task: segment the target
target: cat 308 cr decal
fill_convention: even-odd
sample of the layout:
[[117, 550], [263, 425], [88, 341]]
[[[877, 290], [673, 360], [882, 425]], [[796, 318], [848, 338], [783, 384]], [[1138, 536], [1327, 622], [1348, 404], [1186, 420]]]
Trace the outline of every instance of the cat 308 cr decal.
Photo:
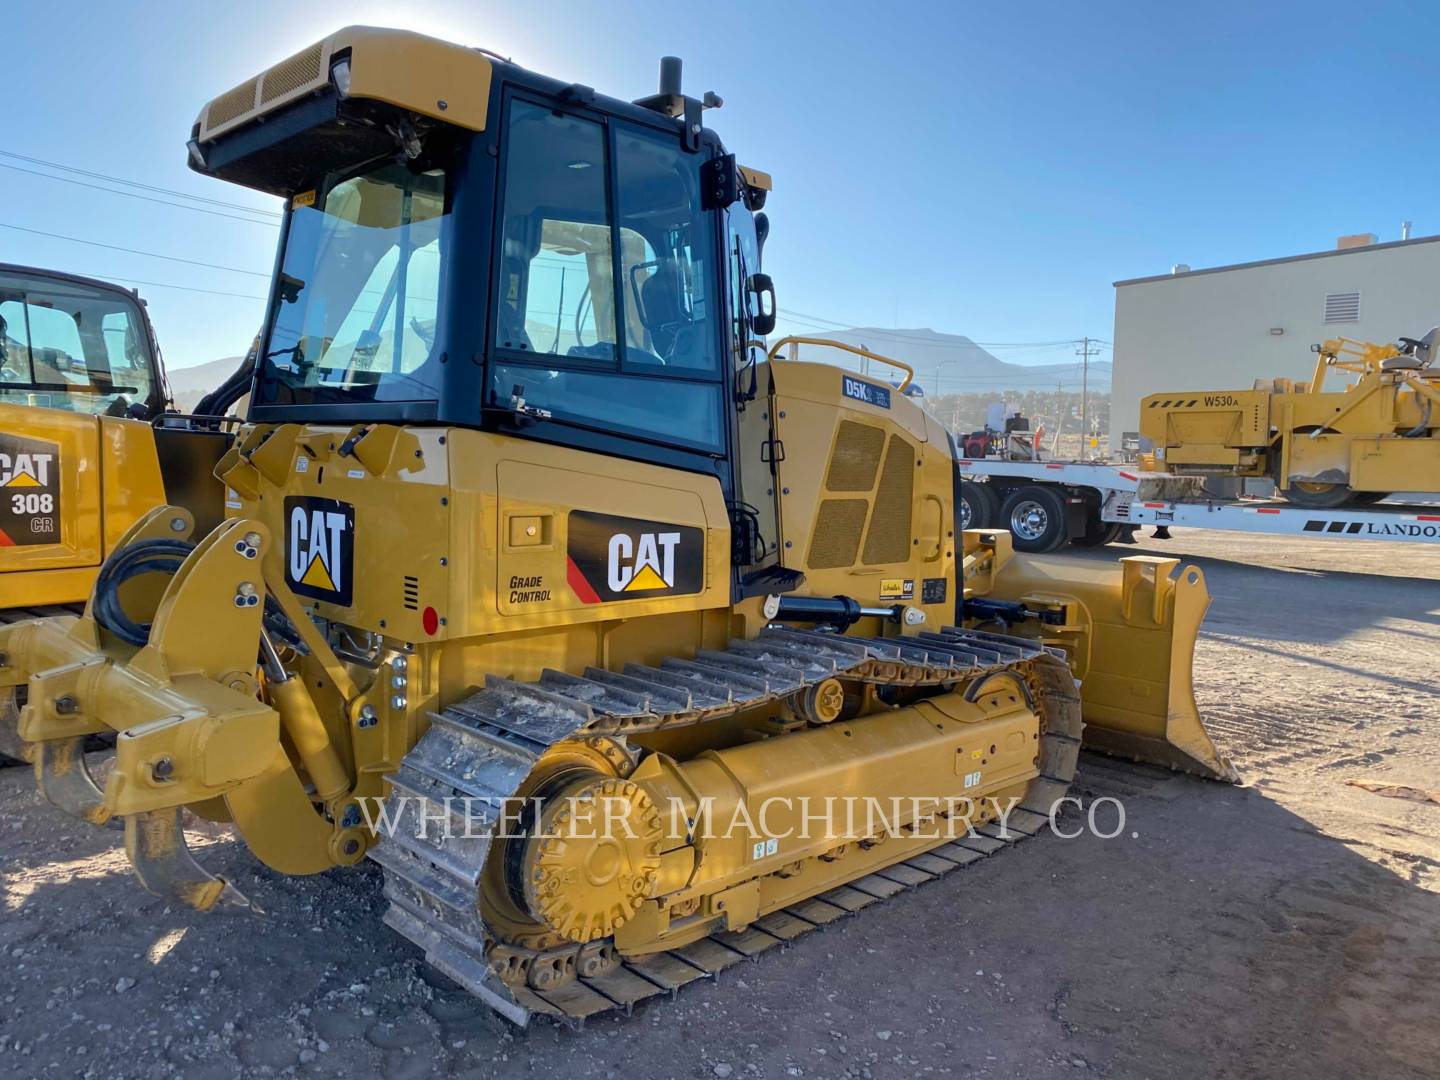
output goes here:
[[45, 441], [0, 433], [0, 546], [22, 546], [60, 543], [60, 463], [57, 444]]
[[695, 527], [574, 510], [569, 516], [567, 556], [567, 579], [572, 589], [585, 604], [701, 593], [704, 582], [704, 531]]

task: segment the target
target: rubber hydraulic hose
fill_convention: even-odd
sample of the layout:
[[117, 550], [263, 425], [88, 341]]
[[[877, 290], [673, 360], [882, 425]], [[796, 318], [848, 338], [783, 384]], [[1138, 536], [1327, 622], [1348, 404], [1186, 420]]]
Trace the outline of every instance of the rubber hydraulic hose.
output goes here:
[[178, 570], [195, 546], [185, 541], [168, 539], [152, 539], [133, 543], [113, 553], [102, 567], [95, 584], [93, 613], [98, 623], [124, 641], [141, 647], [148, 643], [152, 623], [134, 621], [125, 613], [119, 598], [120, 587], [128, 581], [145, 573], [161, 573], [172, 575]]

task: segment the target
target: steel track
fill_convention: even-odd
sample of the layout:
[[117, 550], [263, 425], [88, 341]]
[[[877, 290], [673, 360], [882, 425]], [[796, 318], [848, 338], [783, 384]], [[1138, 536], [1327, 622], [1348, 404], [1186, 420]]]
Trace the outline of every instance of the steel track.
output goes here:
[[[533, 684], [490, 678], [485, 689], [439, 713], [392, 777], [387, 810], [394, 826], [369, 853], [385, 869], [386, 924], [424, 950], [428, 962], [519, 1025], [540, 1014], [575, 1023], [683, 987], [893, 895], [971, 864], [1041, 830], [1074, 776], [1082, 726], [1076, 682], [1060, 654], [1023, 639], [956, 628], [902, 639], [864, 638], [772, 627], [755, 640], [733, 642], [725, 651], [701, 652], [693, 660], [669, 659], [656, 668], [630, 664], [620, 673], [588, 668], [581, 677], [548, 670]], [[1040, 772], [1005, 824], [983, 826], [954, 842], [944, 842], [761, 918], [742, 931], [720, 932], [672, 950], [600, 964], [594, 947], [578, 947], [572, 977], [544, 989], [499, 978], [487, 954], [496, 941], [479, 912], [480, 883], [503, 810], [547, 748], [568, 739], [601, 735], [623, 737], [719, 719], [774, 702], [831, 676], [898, 687], [928, 686], [961, 689], [993, 673], [1012, 670], [1022, 674], [1041, 719]]]

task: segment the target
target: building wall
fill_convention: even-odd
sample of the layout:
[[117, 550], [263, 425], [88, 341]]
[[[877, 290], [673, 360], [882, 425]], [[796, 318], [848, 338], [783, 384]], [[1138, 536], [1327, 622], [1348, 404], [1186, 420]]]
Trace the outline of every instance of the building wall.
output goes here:
[[[1309, 379], [1316, 359], [1309, 347], [1331, 337], [1390, 342], [1401, 336], [1418, 337], [1440, 322], [1440, 236], [1303, 258], [1116, 283], [1110, 450], [1118, 450], [1121, 432], [1138, 430], [1139, 401], [1149, 394], [1170, 391], [1249, 389], [1257, 378], [1283, 377]], [[1323, 319], [1326, 294], [1360, 291], [1360, 322], [1326, 324]]]

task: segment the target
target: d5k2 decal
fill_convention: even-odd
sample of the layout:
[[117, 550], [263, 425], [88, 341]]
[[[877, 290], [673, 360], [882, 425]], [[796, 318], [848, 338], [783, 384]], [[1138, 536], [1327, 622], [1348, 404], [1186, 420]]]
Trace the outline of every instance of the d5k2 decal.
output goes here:
[[701, 528], [580, 511], [568, 514], [567, 577], [572, 590], [585, 604], [701, 593], [704, 581], [704, 532]]
[[354, 536], [354, 507], [338, 500], [300, 496], [287, 496], [284, 503], [285, 519], [286, 583], [295, 594], [344, 606], [351, 605], [353, 592]]
[[54, 443], [0, 433], [0, 547], [57, 544], [61, 542], [60, 519], [60, 483], [58, 446]]

